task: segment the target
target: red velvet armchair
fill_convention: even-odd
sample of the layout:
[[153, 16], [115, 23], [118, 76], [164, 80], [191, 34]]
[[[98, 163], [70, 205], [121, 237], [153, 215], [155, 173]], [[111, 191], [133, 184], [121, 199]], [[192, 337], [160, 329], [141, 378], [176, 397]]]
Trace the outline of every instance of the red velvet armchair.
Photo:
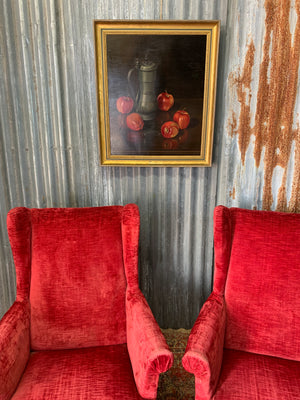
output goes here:
[[185, 354], [182, 361], [184, 368], [195, 375], [196, 399], [233, 400], [281, 400], [300, 399], [300, 214], [294, 214], [247, 210], [217, 206], [214, 215], [214, 235], [215, 267], [213, 291], [201, 310], [189, 338]]
[[7, 221], [9, 237], [15, 264], [17, 280], [17, 299], [0, 322], [0, 399], [27, 400], [60, 400], [90, 400], [99, 399], [104, 400], [156, 398], [159, 374], [169, 369], [173, 361], [173, 357], [143, 295], [138, 287], [138, 261], [139, 211], [135, 204], [124, 206], [38, 209], [16, 208], [9, 212]]

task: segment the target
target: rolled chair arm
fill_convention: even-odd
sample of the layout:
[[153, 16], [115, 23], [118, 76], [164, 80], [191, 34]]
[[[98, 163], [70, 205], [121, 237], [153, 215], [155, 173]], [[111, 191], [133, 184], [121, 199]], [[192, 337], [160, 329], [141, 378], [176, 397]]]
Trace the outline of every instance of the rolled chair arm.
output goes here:
[[10, 399], [22, 375], [29, 357], [30, 351], [29, 318], [29, 305], [27, 301], [20, 302], [16, 301], [2, 318], [0, 322], [0, 399], [5, 400]]
[[166, 371], [172, 366], [173, 360], [173, 355], [170, 351], [165, 339], [153, 315], [149, 306], [140, 290], [127, 291], [126, 302], [127, 324], [127, 342], [128, 350], [133, 370], [135, 382], [140, 395], [144, 398], [151, 399], [156, 398], [159, 378], [159, 374]]
[[213, 292], [203, 306], [194, 325], [189, 338], [185, 354], [182, 360], [182, 364], [187, 371], [195, 375], [196, 397], [197, 400], [211, 399], [216, 387], [220, 373], [222, 363], [225, 329], [226, 314], [224, 297], [214, 293]]

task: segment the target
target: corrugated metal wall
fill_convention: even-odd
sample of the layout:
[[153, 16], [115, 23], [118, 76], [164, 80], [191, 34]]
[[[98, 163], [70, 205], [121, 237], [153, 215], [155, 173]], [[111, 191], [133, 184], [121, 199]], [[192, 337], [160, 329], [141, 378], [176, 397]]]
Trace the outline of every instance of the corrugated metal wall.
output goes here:
[[226, 53], [225, 95], [224, 116], [224, 134], [222, 138], [218, 186], [218, 201], [229, 206], [238, 206], [246, 208], [268, 209], [281, 211], [300, 212], [300, 83], [299, 79], [300, 45], [300, 0], [264, 0], [244, 2], [237, 0], [229, 3], [227, 26]]
[[[284, 203], [278, 201], [283, 178], [286, 186], [287, 209], [299, 210], [299, 90], [296, 41], [291, 42], [290, 51], [285, 57], [291, 57], [289, 70], [295, 73], [286, 86], [295, 90], [290, 106], [294, 109], [292, 125], [287, 122], [287, 109], [276, 122], [275, 127], [290, 126], [294, 135], [279, 136], [285, 128], [275, 132], [277, 143], [290, 144], [288, 161], [279, 159], [280, 146], [270, 145], [268, 157], [265, 150], [273, 133], [274, 123], [258, 115], [263, 106], [257, 100], [264, 90], [276, 91], [275, 78], [277, 69], [272, 49], [268, 47], [266, 31], [286, 42], [288, 37], [266, 22], [270, 15], [271, 6], [286, 2], [273, 1], [163, 0], [101, 0], [85, 1], [59, 0], [5, 0], [0, 3], [0, 111], [1, 115], [0, 150], [0, 211], [1, 224], [0, 235], [0, 313], [5, 312], [15, 297], [13, 265], [6, 230], [6, 214], [11, 207], [22, 205], [30, 207], [111, 205], [132, 202], [138, 203], [141, 215], [140, 272], [141, 287], [161, 327], [191, 327], [203, 302], [210, 292], [213, 272], [212, 229], [213, 210], [217, 202], [227, 205], [238, 205], [248, 208], [273, 208]], [[221, 31], [213, 163], [212, 168], [162, 168], [100, 167], [99, 159], [93, 29], [93, 19], [221, 19]], [[298, 37], [296, 26], [299, 0], [295, 1], [282, 8], [280, 24], [286, 18], [285, 11], [289, 11], [288, 21], [291, 26], [291, 39]], [[267, 79], [262, 66], [266, 48], [275, 67], [267, 69]], [[253, 128], [257, 118], [257, 126], [268, 126], [260, 137]], [[270, 180], [274, 200], [270, 206], [270, 194], [265, 176]], [[274, 97], [265, 112], [278, 105]], [[260, 147], [255, 149], [255, 143], [260, 143]]]

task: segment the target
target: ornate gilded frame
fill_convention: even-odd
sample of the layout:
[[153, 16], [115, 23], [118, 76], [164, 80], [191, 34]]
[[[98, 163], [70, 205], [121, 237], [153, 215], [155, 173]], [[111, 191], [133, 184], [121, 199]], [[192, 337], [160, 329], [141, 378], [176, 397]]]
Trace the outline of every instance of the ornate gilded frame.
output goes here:
[[[220, 21], [141, 21], [95, 20], [94, 24], [97, 88], [99, 136], [101, 164], [115, 166], [211, 166], [212, 156], [218, 53], [220, 25]], [[161, 127], [167, 120], [173, 120], [175, 112], [179, 109], [187, 111], [190, 118], [189, 126], [185, 127], [183, 122], [177, 137], [165, 138], [161, 133]], [[157, 109], [151, 115], [138, 112], [142, 106], [154, 107], [154, 98], [166, 90], [173, 95], [174, 105], [169, 111]], [[128, 126], [139, 129], [135, 123], [141, 121], [137, 115], [127, 118], [130, 113], [142, 114], [143, 130], [132, 130]], [[148, 83], [149, 72], [145, 73], [145, 65], [153, 65], [154, 75]], [[131, 108], [132, 104], [128, 97], [133, 99], [134, 105], [131, 111], [126, 113], [127, 109], [124, 97]], [[121, 108], [116, 106], [116, 99], [122, 98]]]

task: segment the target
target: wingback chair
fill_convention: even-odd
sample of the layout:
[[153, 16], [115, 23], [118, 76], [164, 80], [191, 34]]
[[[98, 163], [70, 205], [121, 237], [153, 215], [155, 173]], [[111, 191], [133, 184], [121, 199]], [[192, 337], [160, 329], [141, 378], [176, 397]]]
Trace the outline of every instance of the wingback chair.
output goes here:
[[16, 270], [17, 292], [16, 301], [0, 321], [0, 400], [92, 400], [97, 399], [106, 400], [156, 398], [159, 374], [171, 367], [173, 357], [143, 295], [139, 289], [138, 280], [138, 245], [140, 220], [137, 205], [130, 204], [125, 206], [38, 209], [16, 208], [9, 212], [7, 222], [9, 236]]
[[215, 265], [213, 291], [201, 310], [189, 338], [185, 354], [182, 361], [184, 368], [195, 375], [195, 383], [196, 399], [233, 400], [283, 400], [300, 399], [300, 214], [247, 210], [217, 206], [214, 215], [214, 241]]

